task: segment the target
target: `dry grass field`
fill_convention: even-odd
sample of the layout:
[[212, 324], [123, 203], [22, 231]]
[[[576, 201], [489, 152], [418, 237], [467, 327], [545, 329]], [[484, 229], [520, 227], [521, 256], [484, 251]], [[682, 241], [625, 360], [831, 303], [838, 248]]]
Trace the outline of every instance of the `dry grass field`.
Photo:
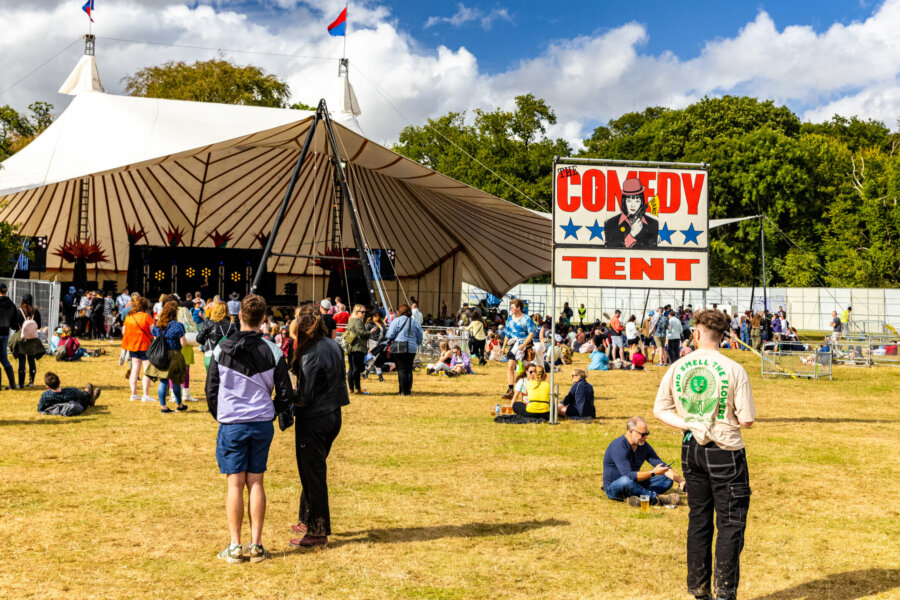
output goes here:
[[[0, 553], [0, 598], [205, 598], [545, 598], [688, 599], [684, 586], [687, 507], [642, 514], [602, 496], [601, 458], [607, 443], [624, 431], [625, 418], [637, 414], [650, 418], [661, 371], [591, 373], [601, 419], [594, 423], [564, 423], [556, 427], [495, 425], [488, 415], [505, 386], [505, 367], [494, 364], [460, 380], [417, 375], [412, 398], [395, 396], [396, 378], [366, 382], [370, 395], [353, 398], [329, 463], [333, 532], [329, 549], [308, 553], [289, 549], [289, 525], [295, 521], [299, 491], [292, 432], [276, 432], [266, 477], [268, 509], [263, 543], [275, 553], [272, 561], [231, 566], [214, 557], [228, 542], [224, 510], [225, 485], [214, 458], [216, 424], [201, 401], [184, 414], [160, 415], [157, 405], [129, 402], [124, 369], [117, 367], [115, 345], [106, 357], [67, 364], [42, 359], [38, 375], [54, 369], [67, 385], [99, 384], [104, 387], [98, 406], [77, 418], [43, 417], [34, 412], [40, 391], [0, 391], [0, 536], [6, 549]], [[758, 358], [734, 351], [751, 373], [759, 419], [745, 435], [753, 494], [742, 566], [741, 598], [764, 600], [900, 598], [900, 370], [838, 368], [835, 381], [760, 380]], [[679, 456], [680, 436], [650, 419], [652, 444], [667, 461]], [[194, 367], [192, 392], [202, 397], [203, 364]], [[559, 381], [568, 382], [570, 369], [565, 368]]]

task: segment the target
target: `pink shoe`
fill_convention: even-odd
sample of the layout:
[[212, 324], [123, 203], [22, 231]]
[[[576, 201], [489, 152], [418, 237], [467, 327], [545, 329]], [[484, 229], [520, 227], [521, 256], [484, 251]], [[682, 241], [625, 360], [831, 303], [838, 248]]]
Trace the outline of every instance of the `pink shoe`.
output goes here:
[[327, 546], [328, 540], [327, 536], [311, 536], [307, 534], [304, 537], [299, 539], [295, 538], [290, 540], [289, 544], [294, 547], [308, 548], [317, 547], [322, 547]]

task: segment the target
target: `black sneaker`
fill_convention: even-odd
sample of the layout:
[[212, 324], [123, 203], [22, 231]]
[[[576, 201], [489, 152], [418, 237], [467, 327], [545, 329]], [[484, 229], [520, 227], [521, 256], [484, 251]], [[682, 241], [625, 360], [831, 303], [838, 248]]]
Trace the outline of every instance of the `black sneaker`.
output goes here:
[[163, 414], [170, 414], [175, 412], [167, 406], [165, 407], [164, 407], [159, 411]]
[[177, 406], [176, 411], [180, 412], [184, 412], [188, 410], [188, 409], [187, 405], [183, 404]]

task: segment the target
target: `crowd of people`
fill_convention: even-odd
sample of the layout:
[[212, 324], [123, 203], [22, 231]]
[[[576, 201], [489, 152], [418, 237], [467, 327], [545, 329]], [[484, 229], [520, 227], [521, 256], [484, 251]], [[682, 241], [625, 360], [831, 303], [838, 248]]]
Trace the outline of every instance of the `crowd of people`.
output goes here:
[[[428, 321], [414, 300], [389, 314], [357, 304], [349, 307], [338, 298], [303, 305], [290, 314], [275, 314], [258, 295], [204, 298], [202, 294], [163, 294], [156, 303], [127, 290], [117, 297], [88, 293], [77, 300], [63, 298], [64, 322], [54, 336], [60, 360], [79, 360], [85, 353], [76, 336], [121, 336], [121, 364], [128, 363], [131, 401], [158, 402], [163, 415], [188, 411], [186, 402], [196, 401], [188, 386], [195, 353], [187, 334], [195, 334], [207, 368], [204, 393], [209, 411], [219, 424], [215, 459], [227, 479], [226, 508], [230, 544], [217, 555], [228, 563], [260, 562], [271, 556], [261, 540], [266, 508], [264, 477], [276, 421], [281, 430], [295, 427], [295, 450], [302, 491], [291, 546], [306, 547], [324, 546], [331, 532], [327, 482], [327, 457], [341, 429], [341, 410], [352, 394], [364, 394], [361, 381], [372, 371], [383, 381], [383, 372], [397, 370], [399, 395], [411, 395], [416, 354], [426, 341], [423, 327]], [[447, 323], [458, 331], [466, 330], [469, 353], [441, 333], [431, 336], [439, 351], [425, 373], [456, 377], [473, 373], [472, 363], [507, 362], [508, 389], [501, 399], [510, 401], [512, 414], [497, 416], [533, 422], [548, 421], [552, 407], [548, 372], [571, 364], [574, 353], [590, 354], [589, 368], [572, 368], [570, 385], [556, 411], [568, 419], [594, 419], [597, 414], [590, 370], [643, 369], [647, 359], [667, 368], [653, 408], [656, 419], [683, 432], [683, 478], [648, 445], [648, 421], [636, 416], [627, 421], [624, 435], [610, 443], [603, 458], [603, 490], [608, 498], [636, 506], [642, 503], [677, 506], [686, 498], [691, 509], [688, 536], [688, 587], [699, 598], [710, 598], [711, 573], [716, 572], [717, 597], [732, 597], [738, 583], [738, 568], [750, 491], [740, 430], [756, 420], [747, 372], [718, 351], [742, 338], [749, 347], [759, 348], [763, 340], [787, 340], [793, 333], [784, 311], [730, 316], [720, 311], [664, 306], [651, 310], [642, 322], [617, 310], [607, 320], [586, 324], [584, 304], [578, 308], [579, 325], [567, 304], [555, 328], [550, 318], [526, 314], [522, 300], [512, 300], [509, 312], [489, 313], [464, 305]], [[29, 296], [14, 304], [0, 283], [0, 361], [12, 388], [16, 381], [5, 350], [8, 336], [15, 334], [13, 354], [19, 361], [18, 385], [33, 386], [37, 360], [45, 350], [37, 335], [43, 319]], [[93, 406], [102, 391], [96, 386], [64, 387], [56, 373], [46, 372], [38, 409], [43, 415], [78, 415]], [[726, 507], [734, 518], [719, 524], [715, 568], [709, 550], [713, 537], [713, 507]], [[242, 545], [242, 522], [245, 509], [250, 511], [250, 544]], [[112, 301], [112, 319], [106, 309], [107, 299]], [[842, 322], [834, 313], [835, 331]], [[736, 467], [724, 473], [725, 463]]]

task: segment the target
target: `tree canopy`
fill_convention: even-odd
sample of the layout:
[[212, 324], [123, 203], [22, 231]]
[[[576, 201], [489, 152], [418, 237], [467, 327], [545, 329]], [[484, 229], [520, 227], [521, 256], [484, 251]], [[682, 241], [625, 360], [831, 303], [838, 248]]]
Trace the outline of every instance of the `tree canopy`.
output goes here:
[[182, 61], [170, 61], [161, 65], [146, 67], [122, 79], [126, 93], [135, 96], [193, 101], [251, 105], [282, 108], [287, 107], [291, 95], [289, 86], [273, 75], [256, 66], [238, 66], [220, 56], [207, 61], [198, 61], [190, 65]]
[[[878, 121], [837, 116], [824, 123], [804, 123], [786, 107], [748, 97], [705, 98], [681, 110], [655, 106], [622, 115], [597, 128], [584, 141], [579, 156], [596, 158], [708, 163], [710, 167], [710, 218], [766, 215], [767, 285], [808, 286], [900, 286], [900, 157], [895, 156], [900, 136]], [[500, 179], [505, 179], [549, 210], [552, 183], [549, 175], [553, 157], [571, 154], [566, 141], [546, 138], [546, 126], [556, 122], [554, 111], [542, 100], [528, 95], [516, 97], [516, 111], [475, 112], [472, 124], [467, 124], [464, 113], [452, 113], [430, 120], [423, 126], [405, 128], [395, 150], [457, 179], [511, 201], [537, 208]], [[760, 254], [759, 221], [748, 221], [713, 230], [710, 245], [712, 285], [750, 285], [758, 282]], [[467, 153], [495, 172], [496, 176], [469, 157]]]
[[28, 106], [30, 115], [20, 113], [8, 105], [0, 107], [0, 161], [4, 160], [24, 147], [52, 123], [52, 112], [54, 106], [45, 102], [37, 101]]

